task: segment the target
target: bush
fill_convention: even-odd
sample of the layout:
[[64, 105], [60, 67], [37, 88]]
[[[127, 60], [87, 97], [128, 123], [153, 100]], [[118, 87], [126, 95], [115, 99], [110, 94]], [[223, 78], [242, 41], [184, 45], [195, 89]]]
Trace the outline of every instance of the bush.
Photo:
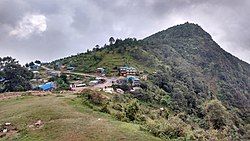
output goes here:
[[115, 115], [116, 118], [121, 121], [127, 122], [130, 120], [126, 117], [126, 113], [124, 112], [117, 112]]
[[149, 120], [146, 122], [145, 129], [154, 135], [158, 137], [164, 138], [167, 139], [176, 139], [180, 137], [185, 138], [187, 138], [187, 135], [191, 133], [188, 132], [191, 130], [190, 126], [189, 126], [180, 119], [177, 117], [172, 117], [168, 119], [170, 120], [159, 119], [155, 120]]
[[139, 100], [147, 102], [151, 102], [153, 98], [151, 96], [147, 91], [141, 90], [136, 90], [138, 91], [131, 92], [134, 98], [138, 99]]
[[137, 101], [135, 100], [133, 100], [129, 102], [127, 106], [126, 104], [125, 110], [126, 116], [130, 121], [134, 121], [136, 118], [137, 114], [139, 111], [139, 105]]
[[206, 121], [211, 125], [209, 126], [214, 128], [212, 129], [222, 129], [226, 126], [229, 125], [230, 120], [230, 116], [228, 112], [227, 112], [225, 107], [222, 105], [220, 101], [216, 100], [212, 100], [208, 102], [205, 106], [205, 117]]
[[57, 90], [69, 90], [70, 89], [69, 84], [66, 83], [62, 80], [64, 79], [59, 78], [56, 80], [57, 84]]
[[123, 110], [123, 108], [121, 104], [116, 104], [111, 107], [116, 110], [121, 111]]
[[121, 84], [123, 85], [119, 85], [118, 88], [122, 89], [124, 92], [129, 91], [131, 89], [129, 85], [127, 84]]
[[101, 107], [100, 111], [106, 113], [110, 114], [111, 113], [108, 107], [109, 103], [108, 102], [106, 103]]
[[87, 100], [96, 105], [101, 105], [105, 104], [106, 101], [107, 103], [107, 98], [100, 93], [90, 90], [86, 90], [82, 92], [82, 96]]
[[169, 106], [170, 106], [171, 101], [171, 97], [169, 95], [165, 95], [161, 100], [161, 104], [163, 104], [163, 105], [168, 107]]

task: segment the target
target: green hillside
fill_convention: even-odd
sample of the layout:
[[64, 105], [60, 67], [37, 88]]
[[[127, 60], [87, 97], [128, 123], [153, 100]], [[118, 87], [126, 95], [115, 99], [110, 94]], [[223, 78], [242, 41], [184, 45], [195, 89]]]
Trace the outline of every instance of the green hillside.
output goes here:
[[[39, 97], [31, 96], [23, 96], [16, 99], [12, 99], [4, 101], [0, 101], [0, 124], [8, 122], [11, 123], [14, 128], [14, 130], [8, 133], [6, 136], [0, 137], [0, 141], [8, 140], [29, 141], [40, 140], [38, 141], [63, 140], [69, 140], [73, 141], [80, 140], [96, 141], [125, 140], [132, 141], [135, 139], [139, 141], [149, 140], [154, 141], [160, 141], [161, 139], [155, 137], [146, 132], [140, 131], [139, 125], [117, 121], [112, 118], [108, 115], [94, 111], [86, 106], [82, 106], [81, 101], [78, 100], [75, 95], [69, 95], [61, 96], [52, 95], [48, 96]], [[38, 126], [33, 125], [40, 119], [42, 124]], [[1, 125], [0, 128], [2, 130]]]
[[[57, 62], [59, 62], [64, 65], [76, 67], [75, 71], [80, 72], [84, 72], [88, 73], [95, 72], [97, 67], [101, 67], [106, 68], [109, 72], [113, 70], [114, 68], [124, 66], [132, 66], [142, 71], [145, 70], [153, 72], [156, 69], [150, 63], [153, 63], [158, 62], [157, 58], [153, 57], [149, 52], [145, 51], [142, 50], [142, 45], [141, 41], [137, 41], [136, 39], [128, 38], [129, 39], [121, 40], [117, 40], [115, 44], [106, 46], [101, 48], [95, 49], [92, 51], [88, 51], [87, 53], [83, 53], [73, 56], [54, 61], [50, 63], [50, 67], [55, 67]], [[147, 59], [147, 62], [142, 62], [141, 63], [142, 59]], [[136, 58], [136, 57], [140, 57], [141, 58]]]
[[[172, 132], [167, 128], [173, 119], [165, 118], [156, 119], [148, 116], [150, 122], [147, 129], [156, 136], [173, 139], [190, 135], [186, 130], [190, 128], [190, 132], [196, 135], [205, 136], [205, 132], [212, 136], [218, 136], [217, 140], [231, 140], [243, 138], [247, 135], [250, 121], [249, 117], [250, 109], [250, 65], [242, 61], [223, 50], [217, 43], [213, 41], [212, 37], [199, 26], [195, 24], [187, 23], [175, 26], [138, 41], [130, 38], [123, 40], [117, 40], [114, 44], [95, 49], [91, 51], [73, 56], [57, 60], [49, 64], [53, 68], [58, 61], [64, 65], [77, 67], [75, 71], [82, 72], [94, 72], [97, 67], [105, 67], [110, 75], [116, 75], [111, 71], [118, 67], [126, 65], [134, 67], [141, 71], [149, 75], [147, 81], [143, 82], [143, 90], [135, 94], [128, 93], [131, 97], [135, 98], [146, 105], [157, 105], [156, 107], [163, 107], [168, 109], [170, 116], [178, 115], [176, 121], [186, 127], [182, 134], [171, 136]], [[165, 123], [166, 127], [159, 126]]]

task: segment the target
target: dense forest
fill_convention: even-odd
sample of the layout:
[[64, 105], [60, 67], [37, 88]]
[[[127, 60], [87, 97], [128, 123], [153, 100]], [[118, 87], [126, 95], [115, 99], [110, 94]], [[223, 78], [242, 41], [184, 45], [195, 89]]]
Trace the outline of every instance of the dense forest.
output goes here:
[[[148, 80], [142, 82], [140, 91], [123, 96], [117, 96], [108, 102], [99, 102], [103, 100], [94, 92], [87, 92], [93, 94], [82, 98], [102, 107], [101, 111], [111, 113], [108, 107], [114, 110], [113, 114], [120, 120], [128, 122], [136, 122], [143, 125], [142, 129], [152, 133], [156, 136], [169, 139], [209, 139], [213, 138], [216, 140], [238, 140], [245, 138], [249, 135], [250, 113], [250, 66], [247, 62], [242, 61], [225, 51], [213, 40], [211, 36], [198, 25], [190, 23], [185, 23], [154, 34], [142, 40], [137, 40], [133, 38], [112, 40], [110, 40], [110, 44], [103, 47], [96, 46], [93, 50], [73, 56], [54, 61], [48, 65], [54, 68], [58, 62], [65, 65], [76, 67], [75, 71], [84, 72], [94, 72], [97, 67], [103, 67], [107, 69], [107, 73], [112, 75], [112, 70], [118, 67], [126, 65], [133, 66], [148, 75]], [[164, 106], [164, 113], [160, 112], [160, 116], [154, 116], [153, 110]]]

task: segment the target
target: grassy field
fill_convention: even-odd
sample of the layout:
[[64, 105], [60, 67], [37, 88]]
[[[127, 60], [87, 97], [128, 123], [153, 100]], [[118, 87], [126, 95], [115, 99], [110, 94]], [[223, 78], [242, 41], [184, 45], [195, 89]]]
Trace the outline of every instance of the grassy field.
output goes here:
[[[97, 112], [90, 109], [81, 105], [80, 100], [73, 95], [70, 95], [59, 97], [55, 95], [48, 96], [39, 97], [35, 96], [26, 96], [5, 100], [0, 101], [0, 124], [3, 124], [7, 122], [11, 122], [15, 126], [19, 132], [10, 136], [0, 138], [0, 140], [37, 140], [35, 141], [44, 140], [71, 140], [96, 141], [101, 140], [108, 141], [125, 140], [123, 141], [136, 140], [138, 141], [143, 140], [156, 141], [160, 139], [153, 136], [145, 132], [141, 131], [139, 125], [117, 121], [108, 115], [103, 113]], [[34, 123], [39, 120], [40, 120], [45, 124], [39, 128], [31, 128], [29, 125], [35, 124]]]

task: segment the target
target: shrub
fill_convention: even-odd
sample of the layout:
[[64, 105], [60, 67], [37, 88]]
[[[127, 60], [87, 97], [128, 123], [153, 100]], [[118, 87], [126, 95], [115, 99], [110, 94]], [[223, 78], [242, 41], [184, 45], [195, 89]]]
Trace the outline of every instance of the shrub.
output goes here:
[[59, 78], [56, 80], [57, 86], [57, 90], [69, 90], [70, 89], [69, 84], [66, 83], [62, 80], [64, 79]]
[[116, 104], [111, 107], [116, 110], [121, 111], [123, 110], [123, 108], [121, 104]]
[[170, 106], [171, 101], [171, 97], [169, 95], [165, 95], [161, 100], [161, 104], [163, 104], [165, 106]]
[[212, 100], [208, 102], [205, 106], [205, 118], [207, 122], [212, 126], [209, 127], [213, 127], [215, 129], [222, 129], [229, 124], [230, 119], [230, 115], [229, 114], [226, 110], [226, 108], [222, 105], [220, 101], [216, 100]]
[[118, 88], [119, 88], [126, 92], [127, 91], [129, 91], [131, 89], [129, 85], [127, 84], [121, 84], [123, 85], [119, 85]]
[[96, 105], [103, 105], [106, 101], [107, 103], [107, 98], [101, 94], [101, 93], [90, 90], [85, 90], [82, 92], [82, 96], [87, 100]]
[[106, 103], [101, 107], [100, 111], [106, 113], [110, 114], [111, 113], [108, 107], [109, 103], [108, 102]]
[[189, 133], [190, 135], [189, 131], [191, 130], [190, 126], [189, 126], [180, 119], [177, 117], [172, 117], [168, 119], [170, 120], [159, 119], [155, 120], [149, 120], [146, 122], [145, 129], [154, 135], [158, 137], [164, 138], [167, 139], [176, 139], [180, 137], [185, 138], [186, 138]]
[[148, 85], [147, 83], [143, 82], [141, 82], [140, 86], [143, 90], [147, 90], [149, 86]]
[[125, 110], [126, 116], [130, 121], [134, 121], [136, 118], [136, 116], [139, 111], [139, 105], [137, 101], [135, 100], [133, 100], [129, 102], [127, 106], [126, 104]]
[[138, 99], [139, 100], [147, 102], [151, 102], [152, 100], [152, 98], [150, 94], [149, 93], [149, 92], [142, 90], [136, 90], [138, 91], [131, 92], [134, 98]]
[[118, 120], [126, 122], [130, 121], [129, 120], [126, 116], [126, 113], [124, 112], [120, 112], [120, 111], [116, 113], [115, 116]]

